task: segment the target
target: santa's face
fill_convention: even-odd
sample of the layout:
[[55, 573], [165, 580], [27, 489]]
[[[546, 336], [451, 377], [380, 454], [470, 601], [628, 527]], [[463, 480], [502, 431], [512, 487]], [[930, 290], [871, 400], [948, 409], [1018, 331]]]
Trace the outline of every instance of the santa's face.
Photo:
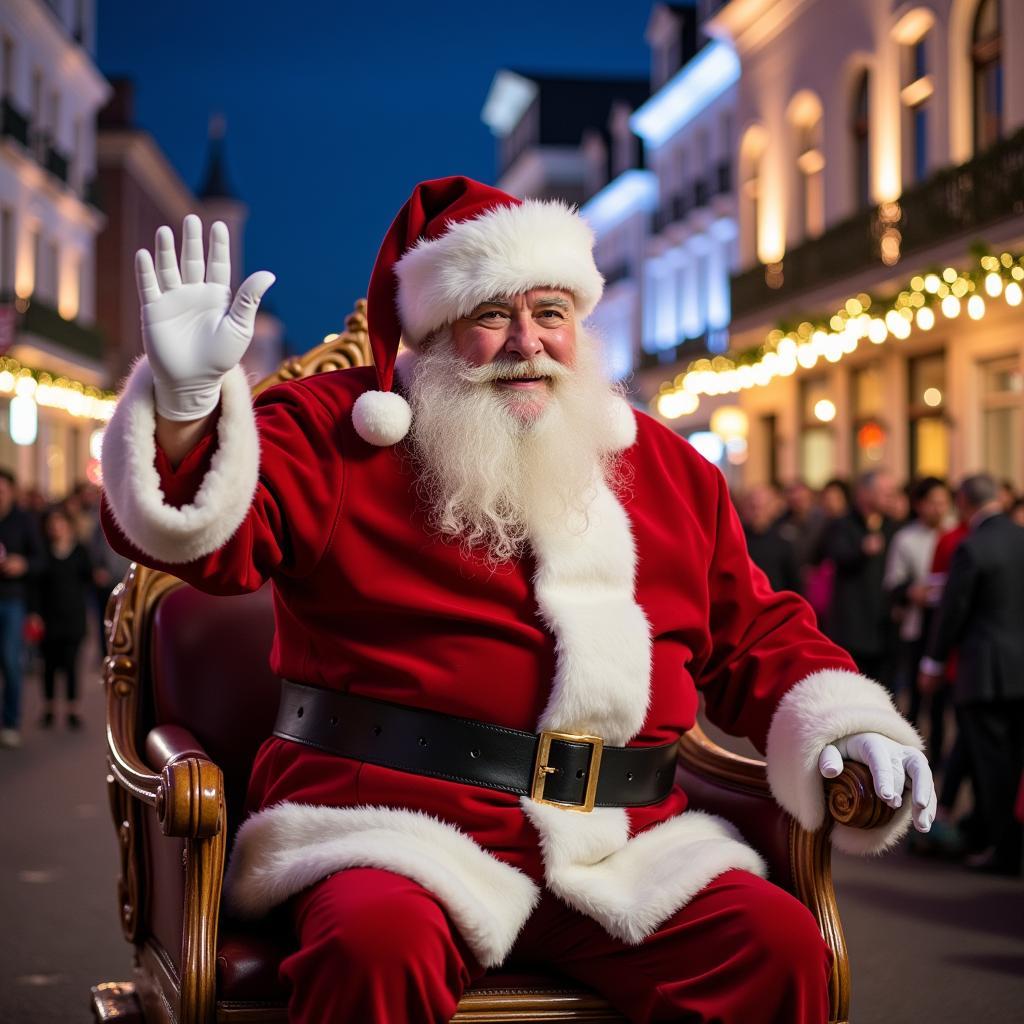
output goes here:
[[452, 345], [456, 354], [472, 366], [479, 367], [495, 364], [508, 367], [508, 372], [500, 374], [489, 384], [507, 399], [510, 408], [522, 419], [534, 419], [543, 412], [551, 396], [552, 380], [543, 373], [523, 376], [524, 365], [543, 356], [570, 369], [574, 366], [576, 350], [576, 316], [572, 293], [560, 289], [537, 288], [513, 297], [493, 299], [479, 305], [470, 314], [451, 324]]

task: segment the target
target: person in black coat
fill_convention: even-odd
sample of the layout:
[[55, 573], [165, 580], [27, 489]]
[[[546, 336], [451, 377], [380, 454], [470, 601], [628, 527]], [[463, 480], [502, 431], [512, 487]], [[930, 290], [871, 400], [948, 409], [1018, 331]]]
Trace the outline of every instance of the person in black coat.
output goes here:
[[25, 613], [28, 587], [41, 566], [44, 554], [44, 547], [33, 517], [15, 503], [15, 479], [9, 471], [0, 469], [0, 674], [3, 678], [2, 719], [0, 723], [0, 746], [10, 748], [21, 746], [20, 730]]
[[739, 501], [739, 511], [751, 559], [766, 574], [773, 589], [777, 591], [786, 590], [800, 592], [801, 582], [797, 554], [794, 544], [783, 534], [779, 523], [780, 497], [773, 488], [757, 485], [748, 490]]
[[57, 673], [63, 673], [65, 680], [67, 704], [67, 723], [70, 728], [81, 728], [82, 721], [78, 703], [77, 666], [78, 653], [86, 633], [87, 605], [92, 584], [92, 567], [88, 554], [77, 538], [73, 521], [66, 510], [59, 506], [49, 509], [43, 521], [47, 549], [42, 568], [35, 581], [33, 592], [33, 610], [41, 619], [43, 632], [41, 650], [43, 656], [45, 705], [40, 725], [44, 728], [52, 727], [55, 719]]
[[1024, 768], [1024, 530], [1002, 513], [997, 482], [986, 473], [965, 478], [957, 493], [957, 507], [970, 530], [955, 552], [940, 605], [934, 617], [919, 677], [919, 686], [928, 693], [942, 684], [944, 663], [954, 647], [959, 651], [953, 694], [958, 723], [968, 748], [976, 799], [989, 846], [968, 864], [978, 869], [1020, 876], [1022, 868], [1022, 829], [1014, 814], [1014, 801]]
[[848, 650], [862, 673], [885, 683], [891, 652], [889, 603], [883, 587], [887, 546], [897, 526], [887, 513], [894, 503], [895, 483], [891, 475], [882, 469], [865, 472], [856, 482], [851, 513], [830, 523], [823, 541], [823, 553], [835, 566], [833, 598], [825, 630], [834, 641]]

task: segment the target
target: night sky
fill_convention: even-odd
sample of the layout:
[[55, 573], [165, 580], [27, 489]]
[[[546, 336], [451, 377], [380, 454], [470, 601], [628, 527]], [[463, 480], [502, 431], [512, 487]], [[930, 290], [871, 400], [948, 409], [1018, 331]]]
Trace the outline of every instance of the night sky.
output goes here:
[[239, 0], [178, 0], [172, 4], [119, 0], [99, 0], [97, 62], [107, 76], [127, 75], [136, 81], [136, 122], [152, 133], [186, 183], [196, 189], [203, 174], [209, 114], [225, 114], [227, 167], [234, 190], [251, 207], [246, 238], [246, 270], [271, 269], [278, 278], [266, 301], [285, 322], [290, 347], [299, 352], [340, 328], [356, 297], [363, 295], [379, 242], [390, 221], [418, 180], [458, 173], [493, 182], [496, 172], [496, 142], [479, 117], [494, 72], [502, 66], [558, 74], [648, 74], [648, 51], [643, 36], [652, 0], [521, 0], [513, 6], [459, 0], [430, 4], [340, 0], [244, 3]]

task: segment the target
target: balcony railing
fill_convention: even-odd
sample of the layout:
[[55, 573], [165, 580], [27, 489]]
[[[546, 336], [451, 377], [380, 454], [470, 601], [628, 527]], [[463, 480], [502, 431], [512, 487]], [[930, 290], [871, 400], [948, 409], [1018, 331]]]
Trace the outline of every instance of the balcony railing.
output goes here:
[[732, 191], [732, 166], [730, 161], [726, 160], [718, 163], [715, 170], [715, 177], [716, 195], [726, 194]]
[[98, 210], [102, 212], [103, 210], [101, 190], [98, 177], [94, 176], [85, 183], [83, 190], [83, 197], [86, 203]]
[[602, 272], [605, 282], [605, 287], [609, 288], [613, 285], [631, 276], [631, 263], [627, 260], [622, 260]]
[[1024, 215], [1024, 129], [962, 165], [941, 170], [921, 184], [909, 189], [894, 203], [864, 210], [787, 252], [780, 267], [775, 266], [770, 286], [765, 267], [759, 264], [734, 276], [731, 283], [732, 312], [735, 319], [810, 289], [883, 264], [883, 248], [888, 243], [887, 260], [889, 264], [961, 234], [978, 230], [1007, 217]]
[[659, 232], [670, 224], [683, 220], [686, 216], [690, 209], [689, 196], [684, 192], [680, 192], [666, 198], [659, 206], [656, 211], [654, 221], [655, 231]]
[[0, 134], [15, 140], [27, 148], [29, 144], [29, 120], [15, 108], [10, 99], [5, 97], [0, 103]]
[[696, 359], [711, 354], [708, 345], [708, 335], [704, 334], [695, 338], [687, 338], [680, 340], [678, 344], [653, 351], [641, 350], [636, 368], [643, 370], [674, 363]]
[[46, 169], [63, 183], [67, 184], [68, 180], [69, 161], [67, 157], [51, 145], [48, 145], [46, 152], [46, 159], [45, 163]]
[[[100, 331], [93, 327], [88, 327], [74, 320], [66, 320], [53, 307], [34, 299], [29, 299], [19, 318], [18, 330], [30, 333], [61, 346], [69, 352], [98, 362], [103, 360], [104, 340]], [[0, 295], [0, 305], [13, 303], [15, 297], [8, 295]]]

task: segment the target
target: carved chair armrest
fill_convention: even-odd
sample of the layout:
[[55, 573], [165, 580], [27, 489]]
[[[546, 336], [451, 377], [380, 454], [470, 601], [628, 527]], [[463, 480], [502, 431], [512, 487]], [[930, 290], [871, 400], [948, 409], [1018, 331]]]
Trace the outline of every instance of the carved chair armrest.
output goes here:
[[[223, 773], [186, 729], [162, 733], [146, 751], [156, 757], [152, 765], [139, 754], [137, 739], [141, 672], [136, 622], [147, 602], [179, 583], [174, 579], [133, 564], [124, 580], [115, 590], [108, 603], [105, 622], [111, 651], [105, 660], [104, 674], [107, 702], [106, 712], [108, 757], [111, 780], [129, 796], [155, 809], [164, 835], [196, 839], [214, 836], [223, 828], [224, 785]], [[115, 806], [115, 823], [120, 820]]]
[[189, 730], [179, 726], [162, 725], [151, 730], [146, 740], [147, 760], [160, 771], [160, 784], [157, 790], [155, 807], [164, 835], [191, 838], [201, 838], [215, 835], [222, 827], [222, 809], [224, 802], [223, 774]]
[[107, 726], [108, 760], [113, 780], [132, 797], [155, 808], [164, 835], [199, 839], [214, 835], [222, 828], [223, 778], [221, 770], [209, 758], [195, 739], [183, 729], [155, 741], [152, 750], [157, 753], [163, 744], [169, 755], [155, 772], [139, 755], [134, 738], [134, 708], [128, 707], [126, 685], [118, 677], [117, 658], [109, 658], [107, 667], [108, 699]]
[[[827, 817], [833, 822], [855, 828], [872, 828], [887, 824], [895, 816], [895, 811], [882, 801], [874, 791], [869, 769], [858, 762], [846, 761], [842, 773], [832, 780], [821, 779], [825, 788]], [[733, 787], [762, 791], [766, 797], [770, 796], [764, 762], [733, 753], [713, 742], [697, 725], [682, 737], [679, 757], [690, 770]]]
[[869, 768], [860, 762], [846, 761], [842, 773], [834, 779], [825, 781], [827, 815], [836, 823], [854, 828], [868, 829], [886, 825], [894, 818], [896, 812], [879, 797], [874, 790]]

